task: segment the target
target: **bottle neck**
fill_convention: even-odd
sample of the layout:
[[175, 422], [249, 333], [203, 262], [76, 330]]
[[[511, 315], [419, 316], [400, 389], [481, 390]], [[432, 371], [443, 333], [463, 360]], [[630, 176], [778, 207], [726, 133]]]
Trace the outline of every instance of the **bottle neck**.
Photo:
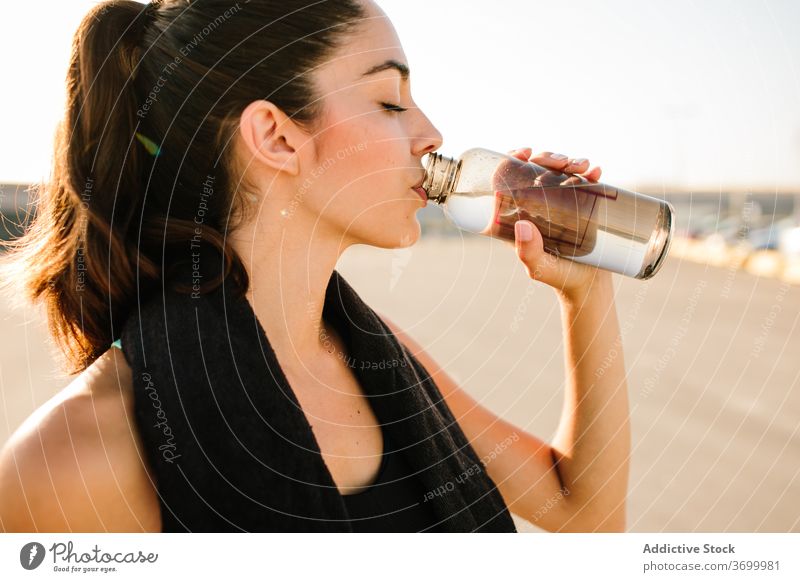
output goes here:
[[445, 157], [437, 153], [430, 153], [428, 157], [426, 171], [426, 177], [422, 187], [426, 191], [429, 200], [433, 200], [438, 204], [444, 203], [447, 197], [453, 190], [455, 186], [461, 166], [461, 161], [454, 158]]

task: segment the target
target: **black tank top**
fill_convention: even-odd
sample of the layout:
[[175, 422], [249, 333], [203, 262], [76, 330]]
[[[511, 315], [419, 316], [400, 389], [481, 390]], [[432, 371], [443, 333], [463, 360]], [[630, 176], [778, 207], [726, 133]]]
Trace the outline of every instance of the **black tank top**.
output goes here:
[[430, 503], [425, 501], [425, 492], [421, 483], [412, 472], [401, 451], [394, 451], [387, 435], [388, 431], [383, 430], [384, 448], [381, 465], [375, 481], [366, 490], [353, 494], [342, 495], [354, 532], [435, 532], [437, 520]]

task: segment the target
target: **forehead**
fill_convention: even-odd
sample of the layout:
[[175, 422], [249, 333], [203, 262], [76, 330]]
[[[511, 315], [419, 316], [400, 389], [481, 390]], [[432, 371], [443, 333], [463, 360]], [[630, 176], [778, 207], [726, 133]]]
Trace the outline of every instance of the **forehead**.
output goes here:
[[[383, 66], [387, 61], [405, 65], [407, 60], [394, 27], [388, 17], [373, 2], [364, 3], [366, 13], [364, 18], [340, 43], [338, 47], [316, 71], [316, 76], [320, 85], [328, 89], [358, 84], [370, 83], [386, 77], [399, 76], [397, 68]], [[370, 70], [378, 72], [365, 76]]]

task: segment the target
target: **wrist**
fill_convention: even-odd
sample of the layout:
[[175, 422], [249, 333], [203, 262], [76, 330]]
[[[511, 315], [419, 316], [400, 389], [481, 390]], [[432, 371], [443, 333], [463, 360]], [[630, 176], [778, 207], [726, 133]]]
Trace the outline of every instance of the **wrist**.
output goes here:
[[588, 276], [586, 280], [576, 285], [561, 288], [556, 290], [559, 300], [563, 303], [573, 303], [582, 304], [591, 298], [607, 295], [613, 297], [613, 275], [610, 271], [598, 269], [593, 269], [592, 273]]

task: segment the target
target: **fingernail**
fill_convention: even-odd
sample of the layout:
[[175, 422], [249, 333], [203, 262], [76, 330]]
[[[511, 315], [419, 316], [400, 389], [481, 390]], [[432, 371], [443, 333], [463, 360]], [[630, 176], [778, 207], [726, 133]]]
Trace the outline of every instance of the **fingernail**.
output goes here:
[[575, 159], [571, 161], [571, 165], [580, 165], [586, 163], [588, 160], [585, 158], [578, 158], [580, 159]]
[[527, 242], [531, 240], [533, 236], [531, 224], [525, 221], [517, 221], [515, 224], [515, 235], [518, 240], [522, 242]]
[[550, 157], [553, 159], [561, 161], [560, 160], [568, 159], [567, 158], [567, 156], [562, 154], [557, 153], [553, 153]]

